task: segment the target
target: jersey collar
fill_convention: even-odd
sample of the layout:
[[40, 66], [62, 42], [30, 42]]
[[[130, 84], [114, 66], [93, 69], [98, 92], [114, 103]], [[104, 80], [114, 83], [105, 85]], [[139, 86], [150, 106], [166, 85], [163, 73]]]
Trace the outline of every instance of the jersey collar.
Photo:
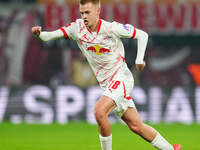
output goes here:
[[[97, 31], [98, 34], [99, 32], [101, 27], [102, 21], [103, 20], [99, 19]], [[88, 31], [92, 34], [92, 32], [90, 31], [91, 30], [86, 27]]]
[[98, 28], [97, 29], [97, 33], [99, 33], [101, 27], [102, 21], [103, 20], [99, 19]]

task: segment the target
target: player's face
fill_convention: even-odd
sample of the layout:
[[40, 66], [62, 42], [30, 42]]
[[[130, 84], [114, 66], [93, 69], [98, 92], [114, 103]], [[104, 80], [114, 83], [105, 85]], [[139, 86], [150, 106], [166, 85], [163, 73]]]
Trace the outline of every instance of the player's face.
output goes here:
[[84, 21], [85, 25], [89, 28], [91, 28], [95, 27], [98, 22], [99, 19], [100, 9], [98, 4], [94, 4], [90, 2], [87, 3], [83, 5], [80, 4], [80, 12], [81, 16]]

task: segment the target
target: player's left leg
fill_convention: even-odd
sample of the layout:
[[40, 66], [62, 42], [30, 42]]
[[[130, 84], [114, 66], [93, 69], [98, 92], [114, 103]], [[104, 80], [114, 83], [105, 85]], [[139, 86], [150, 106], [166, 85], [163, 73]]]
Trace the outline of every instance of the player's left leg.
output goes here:
[[130, 107], [123, 113], [122, 118], [128, 126], [130, 129], [132, 131], [139, 135], [147, 141], [149, 142], [155, 147], [160, 150], [174, 150], [173, 146], [166, 141], [156, 130], [149, 126], [143, 123], [136, 109], [137, 108], [130, 108]]

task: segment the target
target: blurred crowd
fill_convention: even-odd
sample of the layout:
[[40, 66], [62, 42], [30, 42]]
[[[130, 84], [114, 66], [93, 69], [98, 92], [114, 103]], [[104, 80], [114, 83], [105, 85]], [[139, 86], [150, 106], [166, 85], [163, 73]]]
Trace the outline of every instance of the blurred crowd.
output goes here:
[[[44, 43], [36, 39], [31, 33], [31, 27], [35, 25], [41, 25], [44, 30], [55, 29], [56, 25], [62, 25], [62, 20], [60, 24], [55, 23], [54, 27], [49, 27], [49, 14], [48, 12], [51, 7], [45, 6], [44, 1], [40, 0], [38, 1], [30, 0], [25, 2], [31, 2], [27, 4], [22, 0], [12, 0], [8, 1], [0, 0], [0, 7], [0, 85], [22, 85], [43, 84], [53, 86], [64, 84], [72, 84], [79, 86], [84, 89], [97, 84], [95, 77], [86, 60], [76, 45], [75, 41], [69, 40], [67, 41], [63, 39]], [[200, 20], [194, 20], [193, 25], [188, 31], [188, 24], [181, 31], [174, 25], [169, 24], [169, 29], [176, 28], [169, 34], [159, 29], [155, 30], [147, 30], [150, 36], [145, 58], [147, 64], [146, 69], [142, 72], [136, 71], [134, 62], [137, 51], [137, 41], [130, 39], [123, 39], [126, 53], [126, 61], [134, 76], [136, 85], [147, 87], [150, 86], [171, 87], [176, 86], [200, 86]], [[197, 3], [196, 7], [192, 7], [193, 16], [195, 19], [195, 14], [193, 11], [200, 11], [200, 3]], [[72, 16], [70, 14], [62, 17], [73, 20], [74, 18], [78, 13]], [[140, 22], [140, 19], [135, 26], [139, 28], [146, 29]], [[129, 19], [123, 23], [134, 23], [135, 18], [129, 22]], [[68, 14], [69, 10], [65, 10], [62, 15]], [[23, 5], [16, 6], [16, 2], [19, 2]], [[191, 1], [185, 1], [186, 6]], [[101, 16], [104, 20], [105, 13]], [[108, 21], [112, 21], [112, 17], [110, 17]], [[120, 16], [119, 21], [124, 16]], [[190, 20], [185, 19], [186, 23]], [[118, 21], [117, 17], [113, 18]], [[183, 31], [187, 29], [187, 33]], [[50, 1], [55, 3], [57, 1]], [[169, 9], [171, 8], [166, 4]], [[77, 8], [77, 4], [76, 7], [70, 9]], [[180, 7], [182, 11], [182, 5]], [[78, 12], [78, 9], [74, 10]]]

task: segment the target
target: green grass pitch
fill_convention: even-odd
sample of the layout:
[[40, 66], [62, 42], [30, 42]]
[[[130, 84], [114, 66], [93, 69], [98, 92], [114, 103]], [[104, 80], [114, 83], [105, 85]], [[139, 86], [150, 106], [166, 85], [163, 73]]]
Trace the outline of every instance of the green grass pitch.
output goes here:
[[[71, 122], [64, 125], [55, 124], [47, 125], [36, 125], [24, 124], [14, 125], [10, 123], [0, 123], [0, 150], [100, 150], [99, 137], [98, 139], [97, 126], [95, 125], [89, 125], [88, 123], [80, 122]], [[156, 125], [151, 125], [155, 128], [171, 143], [179, 143], [183, 146], [183, 150], [200, 150], [200, 125], [194, 124], [190, 125], [176, 124], [160, 124]], [[113, 143], [113, 150], [156, 150], [151, 145], [135, 134], [131, 132], [125, 125], [118, 123], [112, 125]]]

